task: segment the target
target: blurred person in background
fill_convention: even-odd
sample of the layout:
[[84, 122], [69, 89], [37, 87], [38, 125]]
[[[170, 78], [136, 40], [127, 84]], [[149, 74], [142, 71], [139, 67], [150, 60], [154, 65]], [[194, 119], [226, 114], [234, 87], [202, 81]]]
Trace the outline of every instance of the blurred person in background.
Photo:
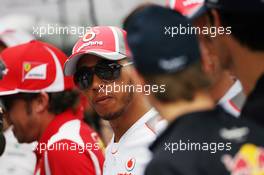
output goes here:
[[[0, 159], [0, 174], [3, 175], [32, 175], [34, 172], [34, 167], [31, 165], [34, 165], [36, 161], [35, 154], [31, 151], [34, 149], [33, 144], [19, 144], [12, 131], [12, 128], [5, 119], [4, 117], [3, 119], [3, 130], [6, 141], [6, 146], [5, 151], [1, 158]], [[22, 44], [34, 39], [35, 38], [31, 35], [25, 32], [20, 30], [7, 29], [0, 32], [0, 54], [4, 49], [21, 44]], [[4, 110], [4, 105], [3, 107], [1, 100], [0, 103], [2, 110]], [[6, 71], [1, 69], [3, 73]]]
[[[3, 126], [4, 128], [3, 120], [4, 112], [3, 107], [0, 107], [0, 156], [2, 156], [3, 152], [4, 154], [6, 144], [6, 140], [4, 135], [3, 134]], [[4, 75], [5, 67], [4, 63], [0, 60], [0, 80], [2, 79]]]
[[[138, 84], [138, 79], [135, 73], [135, 70], [129, 57], [130, 53], [126, 41], [126, 32], [118, 27], [102, 26], [92, 27], [83, 37], [78, 40], [73, 49], [73, 53], [64, 66], [64, 73], [67, 75], [74, 75], [74, 81], [78, 88], [84, 92], [88, 99], [91, 105], [102, 119], [109, 121], [114, 133], [112, 138], [106, 149], [104, 168], [104, 175], [123, 174], [131, 174], [142, 175], [147, 164], [151, 158], [151, 154], [147, 147], [155, 140], [159, 129], [165, 125], [156, 111], [148, 102], [145, 95], [141, 92], [137, 92], [120, 87], [123, 86], [134, 86]], [[117, 85], [120, 90], [106, 92], [106, 90]]]
[[128, 43], [131, 50], [136, 67], [143, 83], [153, 85], [166, 84], [166, 91], [153, 93], [149, 98], [153, 106], [157, 109], [161, 116], [168, 120], [170, 124], [167, 128], [150, 147], [151, 150], [154, 154], [152, 159], [145, 172], [146, 175], [173, 175], [177, 174], [186, 175], [199, 175], [210, 174], [219, 175], [242, 174], [263, 174], [264, 134], [261, 127], [253, 122], [238, 118], [233, 117], [220, 106], [215, 107], [215, 102], [208, 90], [211, 84], [211, 80], [207, 74], [202, 70], [201, 55], [198, 40], [196, 34], [175, 34], [174, 37], [164, 33], [166, 26], [178, 26], [186, 27], [190, 26], [191, 21], [176, 11], [160, 6], [153, 5], [133, 12], [126, 20], [124, 24], [127, 34]]
[[[202, 63], [203, 69], [207, 74], [210, 78], [212, 82], [211, 88], [209, 89], [211, 94], [214, 99], [215, 103], [219, 104], [228, 112], [234, 116], [239, 117], [240, 113], [246, 98], [243, 92], [242, 87], [238, 79], [234, 76], [233, 72], [227, 69], [221, 65], [220, 61], [222, 52], [217, 52], [216, 45], [212, 44], [207, 44], [208, 48], [206, 47], [201, 47], [202, 52], [206, 53], [206, 56], [202, 57]], [[196, 1], [174, 0], [169, 0], [169, 7], [192, 19], [192, 24], [193, 22], [194, 27], [199, 27], [200, 31], [206, 26], [206, 21], [210, 19], [209, 15], [203, 11], [199, 11], [199, 9], [205, 8], [203, 0]], [[202, 43], [208, 43], [207, 39], [208, 40], [214, 39], [209, 35], [205, 35], [202, 33], [196, 33], [199, 37], [199, 41]], [[199, 16], [197, 13], [198, 10], [199, 12]]]
[[219, 59], [222, 66], [234, 72], [235, 76], [240, 80], [247, 98], [245, 105], [242, 110], [241, 116], [247, 118], [254, 120], [257, 123], [264, 125], [264, 86], [264, 46], [263, 42], [264, 38], [263, 29], [264, 31], [264, 25], [258, 23], [264, 19], [264, 4], [262, 0], [245, 1], [247, 0], [235, 1], [224, 0], [214, 1], [209, 0], [205, 2], [206, 7], [200, 10], [205, 10], [210, 18], [206, 20], [206, 25], [210, 27], [225, 27], [223, 28], [231, 27], [231, 34], [218, 35], [214, 38], [207, 40], [204, 46], [210, 49], [210, 45], [214, 45], [220, 55]]
[[[34, 174], [39, 175], [51, 174], [62, 175], [83, 174], [101, 175], [104, 158], [102, 150], [98, 141], [98, 135], [87, 125], [82, 120], [79, 103], [79, 93], [74, 89], [74, 85], [71, 77], [64, 77], [62, 67], [67, 58], [63, 52], [51, 45], [40, 41], [33, 40], [27, 43], [5, 49], [0, 56], [8, 71], [5, 76], [0, 82], [0, 93], [6, 112], [5, 116], [7, 120], [13, 127], [13, 132], [19, 143], [29, 143], [38, 141], [35, 151], [37, 162], [35, 167]], [[18, 165], [23, 162], [17, 162]]]

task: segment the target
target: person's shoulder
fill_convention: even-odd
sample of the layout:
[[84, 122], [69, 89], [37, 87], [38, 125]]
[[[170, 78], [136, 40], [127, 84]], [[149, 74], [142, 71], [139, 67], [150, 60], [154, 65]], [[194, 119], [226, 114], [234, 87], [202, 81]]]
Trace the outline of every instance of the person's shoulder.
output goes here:
[[85, 147], [82, 147], [74, 142], [69, 140], [61, 140], [53, 144], [44, 154], [45, 161], [46, 168], [47, 166], [52, 174], [66, 174], [70, 172], [70, 174], [95, 174], [95, 168], [99, 168], [102, 166], [103, 158], [97, 157], [99, 156], [94, 157], [90, 155], [87, 151]]
[[224, 131], [234, 131], [235, 132], [240, 129], [240, 131], [246, 131], [250, 130], [252, 135], [256, 135], [256, 129], [258, 132], [261, 128], [254, 123], [244, 119], [236, 118], [223, 110], [220, 106], [212, 110], [189, 113], [178, 118], [170, 124], [167, 128], [156, 140], [152, 145], [150, 149], [156, 150], [154, 149], [163, 146], [165, 142], [173, 141], [181, 139], [181, 140], [185, 140], [200, 141], [198, 142], [209, 140], [214, 141], [226, 139], [222, 137], [223, 133], [228, 133]]
[[62, 125], [60, 127], [56, 133], [51, 136], [48, 143], [48, 147], [53, 144], [62, 140], [69, 140], [74, 142], [80, 145], [82, 145], [84, 144], [83, 140], [80, 135], [81, 121], [78, 119], [74, 119], [76, 120], [72, 120], [68, 121]]
[[82, 138], [83, 138], [85, 142], [102, 142], [102, 141], [98, 133], [94, 130], [86, 123], [82, 121], [81, 122], [80, 129], [79, 133]]
[[62, 140], [69, 140], [76, 143], [80, 145], [84, 145], [87, 142], [91, 143], [98, 142], [100, 139], [99, 135], [85, 123], [82, 120], [78, 119], [74, 119], [66, 122], [61, 125], [57, 133], [53, 134], [49, 140], [49, 145]]
[[[171, 162], [166, 158], [163, 157], [165, 156], [162, 156], [157, 159], [156, 157], [152, 157], [154, 158], [150, 161], [145, 170], [145, 175], [152, 175], [165, 174], [165, 170], [167, 169], [168, 170], [169, 165], [170, 167]], [[174, 169], [177, 169], [175, 168], [177, 167], [173, 166]], [[166, 174], [168, 174], [167, 171]]]
[[[173, 122], [174, 128], [186, 130], [189, 130], [191, 127], [193, 132], [194, 131], [208, 132], [208, 130], [212, 130], [217, 129], [224, 127], [246, 126], [251, 127], [258, 127], [255, 123], [245, 119], [237, 118], [225, 111], [222, 107], [218, 106], [215, 109], [206, 111], [197, 112], [191, 113], [181, 117]], [[209, 133], [207, 134], [211, 134], [213, 133]]]
[[146, 122], [136, 129], [132, 131], [129, 131], [129, 133], [123, 135], [122, 138], [120, 142], [123, 142], [124, 147], [132, 147], [130, 148], [137, 147], [142, 147], [146, 148], [156, 139], [157, 135], [157, 131], [155, 127], [156, 126], [151, 124], [147, 122]]
[[[89, 158], [88, 157], [86, 152], [84, 148], [79, 146], [78, 144], [70, 140], [69, 140], [63, 139], [65, 140], [60, 140], [50, 145], [49, 146], [45, 151], [44, 153], [48, 158], [50, 166], [51, 165], [57, 165], [62, 164], [60, 165], [74, 166], [74, 163], [72, 164], [71, 162], [76, 162], [76, 163], [81, 161], [88, 161]], [[60, 164], [59, 161], [62, 161]]]
[[160, 116], [154, 108], [153, 108], [147, 112], [126, 131], [121, 138], [120, 141], [121, 142], [125, 143], [126, 145], [141, 146], [147, 146], [155, 140], [158, 134], [162, 128], [165, 128], [167, 122], [160, 117]]
[[[218, 174], [222, 174], [226, 170], [220, 160], [228, 155], [229, 160], [233, 161], [233, 157], [240, 154], [240, 152], [262, 149], [264, 144], [264, 137], [263, 128], [248, 120], [233, 117], [221, 109], [218, 108], [213, 110], [191, 113], [181, 117], [174, 121], [157, 139], [150, 148], [154, 154], [153, 159], [146, 170], [147, 174], [175, 174], [176, 171], [179, 174], [196, 174], [202, 169], [209, 172], [218, 172]], [[208, 165], [210, 165], [210, 169], [208, 169]], [[248, 143], [252, 143], [249, 146]]]
[[188, 151], [182, 151], [184, 152], [177, 151], [173, 153], [169, 150], [165, 150], [166, 148], [162, 149], [158, 150], [160, 151], [154, 153], [152, 159], [147, 166], [145, 172], [146, 175], [156, 175], [165, 174], [169, 175], [178, 174], [187, 174], [185, 175], [197, 174], [199, 167], [199, 162], [197, 162], [197, 156], [194, 152]]
[[169, 125], [167, 129], [164, 133], [173, 133], [177, 134], [175, 136], [180, 135], [178, 136], [192, 135], [196, 133], [206, 132], [207, 134], [209, 129], [215, 128], [215, 126], [219, 127], [219, 121], [224, 120], [230, 117], [230, 115], [229, 115], [222, 110], [222, 108], [218, 108], [211, 110], [199, 111], [185, 114], [177, 118]]

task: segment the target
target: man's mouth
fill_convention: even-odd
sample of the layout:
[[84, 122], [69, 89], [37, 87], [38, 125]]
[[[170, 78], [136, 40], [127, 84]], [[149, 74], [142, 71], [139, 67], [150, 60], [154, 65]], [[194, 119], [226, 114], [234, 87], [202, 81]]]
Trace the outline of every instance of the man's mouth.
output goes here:
[[105, 105], [109, 103], [113, 98], [114, 97], [108, 96], [99, 96], [101, 97], [97, 97], [93, 100], [94, 102], [94, 104], [99, 105]]

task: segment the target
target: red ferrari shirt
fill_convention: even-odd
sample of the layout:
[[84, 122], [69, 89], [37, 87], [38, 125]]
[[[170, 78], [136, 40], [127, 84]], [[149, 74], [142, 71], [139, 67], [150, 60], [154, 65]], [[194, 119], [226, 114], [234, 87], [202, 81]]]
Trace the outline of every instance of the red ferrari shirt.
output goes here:
[[70, 111], [65, 112], [56, 116], [52, 122], [48, 126], [41, 138], [37, 146], [35, 151], [37, 158], [37, 162], [34, 175], [85, 175], [101, 175], [104, 159], [103, 151], [102, 145], [98, 136], [92, 129], [77, 117]]

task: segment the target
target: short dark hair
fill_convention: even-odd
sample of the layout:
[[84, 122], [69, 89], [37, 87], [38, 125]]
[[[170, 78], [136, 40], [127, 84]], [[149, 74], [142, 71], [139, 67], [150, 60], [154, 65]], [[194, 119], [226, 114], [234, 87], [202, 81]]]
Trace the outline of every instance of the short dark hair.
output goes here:
[[157, 100], [161, 102], [174, 102], [180, 100], [184, 100], [189, 101], [193, 100], [194, 97], [197, 92], [201, 91], [208, 90], [211, 84], [207, 75], [202, 70], [200, 61], [198, 61], [198, 62], [179, 72], [171, 74], [156, 75], [152, 75], [142, 74], [142, 75], [148, 84], [153, 85], [159, 85], [157, 86], [165, 85], [165, 92], [161, 92], [153, 93]]
[[48, 93], [49, 97], [49, 109], [48, 107], [49, 112], [53, 113], [54, 114], [59, 114], [69, 109], [75, 110], [77, 106], [79, 103], [79, 91], [75, 90], [67, 90], [67, 91], [52, 93]]
[[259, 13], [255, 12], [248, 13], [238, 12], [229, 12], [222, 10], [217, 10], [218, 13], [223, 27], [231, 27], [231, 31], [232, 31], [231, 35], [243, 45], [254, 51], [264, 51], [264, 43], [263, 45], [264, 37], [264, 26], [262, 22], [264, 18], [264, 14], [263, 12]]
[[[49, 98], [49, 102], [48, 111], [53, 114], [57, 115], [69, 109], [75, 110], [76, 106], [78, 105], [79, 99], [79, 92], [76, 90], [65, 90], [67, 91], [60, 92], [48, 93]], [[29, 114], [30, 114], [32, 110], [30, 106], [30, 105], [32, 101], [33, 100], [39, 97], [40, 93], [18, 93], [18, 94], [3, 96], [2, 99], [4, 106], [5, 107], [7, 111], [9, 111], [13, 104], [14, 100], [20, 99], [25, 100], [27, 104], [26, 109]]]
[[26, 101], [26, 110], [28, 114], [31, 114], [32, 110], [31, 106], [30, 105], [31, 101], [39, 96], [39, 93], [20, 93], [16, 94], [8, 95], [1, 97], [1, 98], [4, 107], [7, 112], [11, 109], [13, 105], [15, 100], [21, 99]]

